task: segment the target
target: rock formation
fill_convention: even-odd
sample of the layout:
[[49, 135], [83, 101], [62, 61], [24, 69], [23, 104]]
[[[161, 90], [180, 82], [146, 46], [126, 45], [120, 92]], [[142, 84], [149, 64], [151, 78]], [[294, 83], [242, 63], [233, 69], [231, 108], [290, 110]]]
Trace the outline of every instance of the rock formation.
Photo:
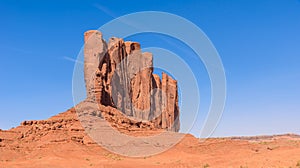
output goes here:
[[149, 121], [154, 124], [156, 128], [161, 128], [173, 131], [179, 131], [179, 114], [177, 86], [177, 81], [173, 79], [165, 73], [162, 74], [162, 79], [160, 79], [159, 75], [153, 74], [153, 59], [152, 54], [147, 52], [143, 53], [141, 51], [139, 43], [127, 41], [114, 37], [109, 40], [108, 44], [103, 40], [101, 32], [94, 30], [89, 30], [84, 35], [85, 42], [84, 51], [84, 75], [86, 86], [87, 96], [87, 100], [96, 102], [102, 105], [114, 107], [123, 113], [127, 116], [139, 121]]

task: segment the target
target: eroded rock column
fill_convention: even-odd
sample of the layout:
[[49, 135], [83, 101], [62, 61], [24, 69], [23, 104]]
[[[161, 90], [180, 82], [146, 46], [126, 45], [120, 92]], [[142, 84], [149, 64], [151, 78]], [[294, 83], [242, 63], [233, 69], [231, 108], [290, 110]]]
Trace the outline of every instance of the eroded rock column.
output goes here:
[[177, 81], [173, 79], [165, 73], [163, 73], [162, 76], [162, 94], [166, 94], [163, 96], [162, 97], [162, 128], [167, 128], [168, 130], [177, 131], [179, 130], [179, 109], [178, 104]]
[[140, 47], [140, 43], [128, 41], [126, 42], [122, 39], [113, 37], [109, 41], [108, 46], [104, 41], [100, 32], [92, 30], [85, 33], [84, 60], [84, 75], [86, 84], [87, 96], [87, 100], [92, 100], [103, 105], [113, 107], [130, 117], [138, 122], [145, 121], [150, 121], [158, 128], [162, 128], [173, 131], [179, 131], [179, 114], [177, 86], [177, 81], [173, 79], [165, 73], [162, 74], [162, 80], [159, 75], [153, 74], [153, 57], [151, 53], [142, 53]]
[[94, 30], [90, 30], [90, 31], [85, 32], [84, 37], [85, 44], [84, 45], [84, 76], [86, 87], [86, 89], [87, 99], [95, 101], [100, 101], [99, 99], [101, 96], [101, 92], [102, 88], [100, 84], [99, 86], [97, 83], [101, 83], [103, 81], [96, 81], [96, 73], [99, 69], [98, 68], [101, 60], [104, 56], [107, 51], [107, 47], [105, 42], [102, 38], [102, 33], [98, 31]]

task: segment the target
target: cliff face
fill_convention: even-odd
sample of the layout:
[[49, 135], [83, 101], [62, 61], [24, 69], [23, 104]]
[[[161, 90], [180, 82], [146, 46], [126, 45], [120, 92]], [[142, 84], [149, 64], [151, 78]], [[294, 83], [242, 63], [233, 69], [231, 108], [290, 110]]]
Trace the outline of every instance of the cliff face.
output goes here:
[[86, 32], [84, 35], [85, 42], [84, 51], [84, 72], [87, 94], [87, 100], [96, 102], [103, 105], [116, 108], [129, 117], [139, 121], [149, 121], [153, 123], [156, 128], [161, 128], [173, 131], [179, 131], [179, 114], [177, 86], [177, 81], [173, 79], [165, 73], [162, 74], [162, 79], [157, 75], [153, 73], [153, 58], [151, 53], [142, 53], [140, 49], [140, 44], [135, 42], [128, 41], [124, 42], [123, 39], [115, 38], [111, 38], [108, 43], [108, 44], [103, 40], [102, 35], [99, 31], [92, 30]]

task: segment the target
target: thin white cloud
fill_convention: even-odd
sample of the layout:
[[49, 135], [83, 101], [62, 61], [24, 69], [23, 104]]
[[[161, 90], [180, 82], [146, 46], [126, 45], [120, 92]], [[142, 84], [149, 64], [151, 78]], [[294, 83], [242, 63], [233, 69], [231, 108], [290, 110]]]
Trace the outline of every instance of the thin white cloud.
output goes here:
[[83, 62], [77, 60], [70, 57], [68, 57], [64, 56], [63, 59], [73, 62], [77, 63], [84, 64]]
[[104, 6], [98, 3], [94, 4], [95, 7], [101, 11], [109, 16], [114, 17], [112, 18], [117, 18], [117, 14], [116, 14], [110, 10], [108, 9]]

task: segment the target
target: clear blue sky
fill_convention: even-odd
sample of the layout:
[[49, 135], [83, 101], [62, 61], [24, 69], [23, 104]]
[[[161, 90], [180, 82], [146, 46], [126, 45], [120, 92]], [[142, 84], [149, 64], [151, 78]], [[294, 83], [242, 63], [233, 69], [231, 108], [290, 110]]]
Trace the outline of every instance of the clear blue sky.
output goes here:
[[[63, 111], [73, 106], [72, 91], [72, 76], [74, 63], [64, 58], [69, 57], [75, 59], [83, 44], [83, 34], [86, 30], [95, 29], [116, 17], [129, 13], [148, 10], [155, 10], [173, 13], [186, 18], [194, 23], [204, 31], [216, 47], [223, 62], [226, 73], [227, 83], [227, 102], [221, 121], [213, 136], [224, 136], [293, 133], [300, 133], [300, 4], [300, 0], [254, 0], [234, 1], [210, 0], [202, 1], [196, 0], [174, 1], [169, 0], [163, 1], [154, 0], [148, 1], [97, 1], [93, 0], [81, 1], [74, 0], [66, 1], [50, 0], [40, 1], [36, 0], [18, 1], [14, 0], [8, 1], [2, 0], [0, 4], [1, 29], [0, 34], [0, 49], [1, 53], [0, 70], [1, 83], [0, 92], [0, 128], [5, 129], [17, 126], [22, 120], [39, 119], [44, 119]], [[155, 46], [172, 49], [172, 45], [159, 41], [162, 37], [147, 34], [143, 36], [138, 35], [129, 38], [130, 40], [141, 41], [142, 47]], [[209, 101], [209, 87], [205, 87], [209, 82], [207, 76], [203, 75], [203, 94]], [[194, 53], [173, 47], [176, 53], [189, 56]], [[204, 115], [200, 115], [197, 124], [192, 132], [197, 136], [197, 129], [201, 124]], [[207, 73], [201, 65], [198, 69], [199, 75]]]

